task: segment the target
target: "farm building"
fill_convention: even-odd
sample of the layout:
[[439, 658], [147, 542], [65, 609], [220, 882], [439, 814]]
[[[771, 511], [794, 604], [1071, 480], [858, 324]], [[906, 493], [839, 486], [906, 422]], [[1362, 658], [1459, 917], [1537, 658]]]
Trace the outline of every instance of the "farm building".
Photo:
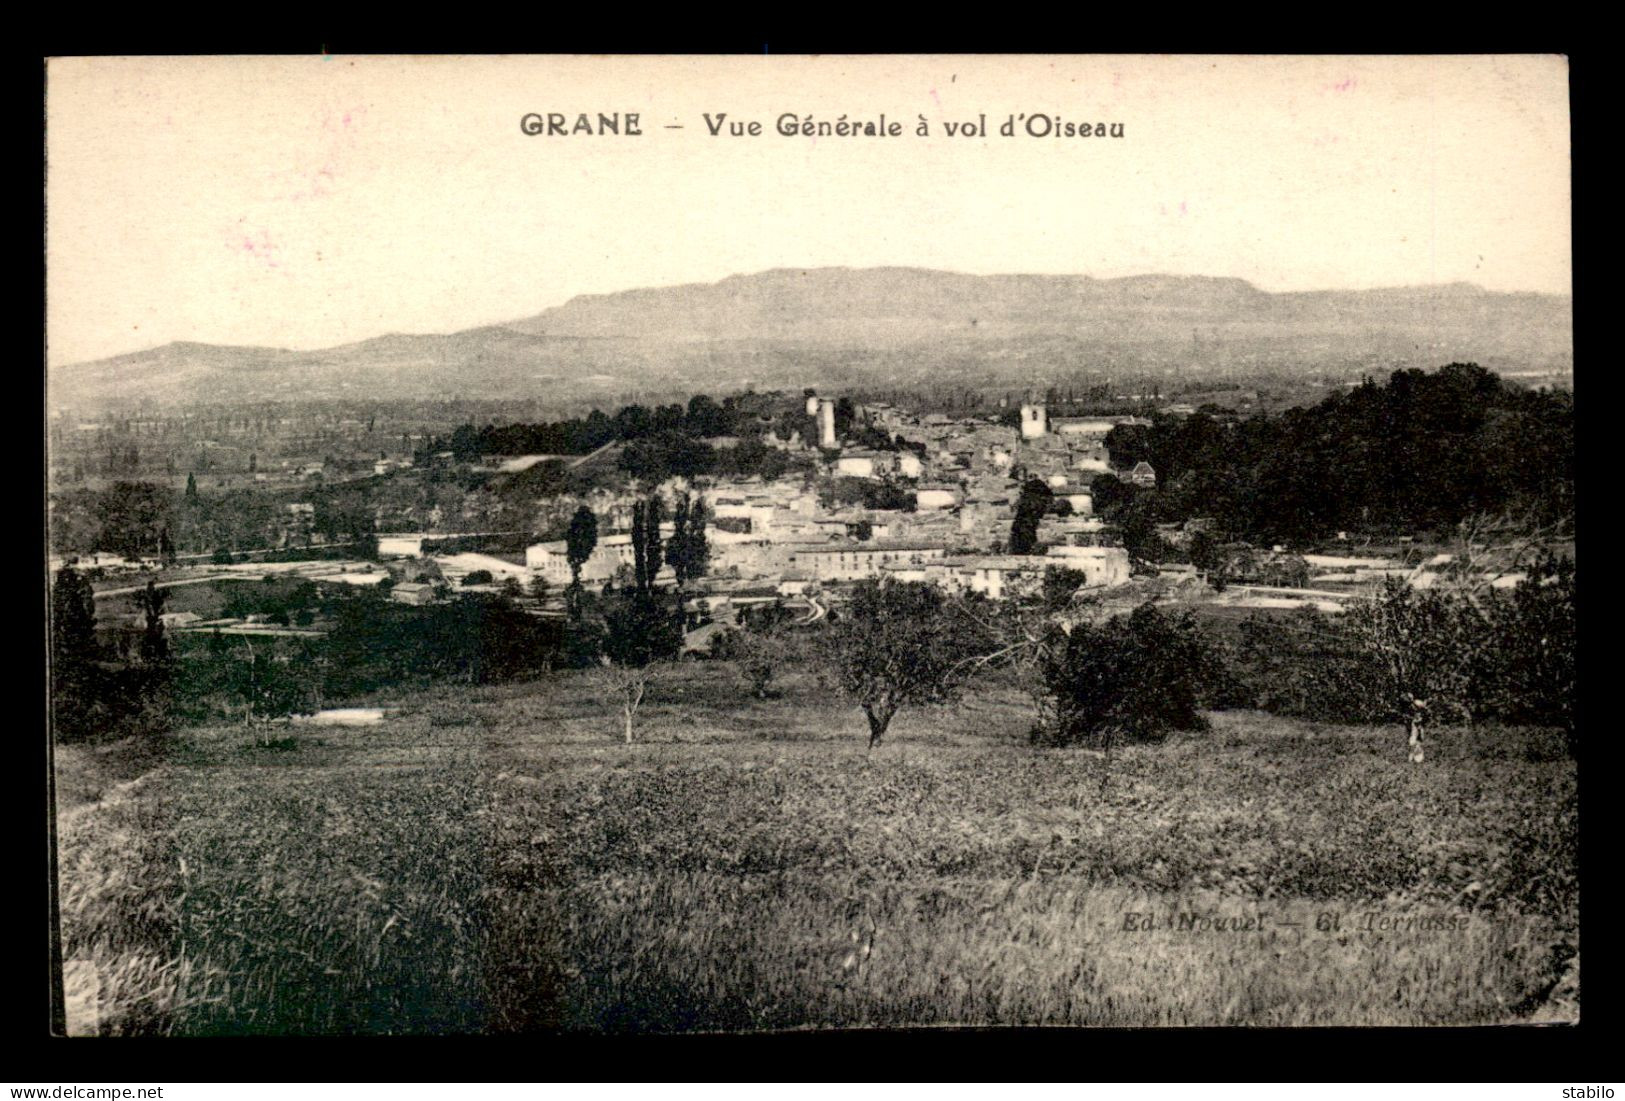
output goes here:
[[818, 580], [831, 581], [851, 581], [879, 577], [883, 569], [894, 564], [919, 564], [946, 556], [944, 545], [919, 542], [896, 542], [878, 541], [867, 543], [804, 544], [790, 547], [790, 568]]

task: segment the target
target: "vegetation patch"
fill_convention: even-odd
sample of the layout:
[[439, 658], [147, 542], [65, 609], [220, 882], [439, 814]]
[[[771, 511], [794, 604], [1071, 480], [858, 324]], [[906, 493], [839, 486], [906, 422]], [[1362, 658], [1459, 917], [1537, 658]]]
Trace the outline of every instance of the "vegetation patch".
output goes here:
[[862, 714], [799, 673], [774, 682], [779, 695], [742, 704], [738, 675], [716, 663], [678, 665], [643, 707], [640, 741], [628, 746], [584, 673], [537, 683], [411, 693], [380, 727], [324, 730], [325, 745], [238, 756], [249, 739], [238, 726], [198, 728], [177, 741], [168, 764], [137, 787], [63, 824], [63, 948], [77, 975], [94, 976], [87, 1030], [112, 1034], [437, 1033], [537, 1030], [667, 1031], [923, 1024], [1401, 1024], [1506, 1022], [1542, 1012], [1578, 953], [1575, 765], [1551, 730], [1440, 727], [1423, 767], [1404, 760], [1402, 730], [1293, 721], [1253, 712], [1213, 713], [1210, 731], [1117, 750], [1104, 788], [1102, 753], [1026, 746], [1024, 696], [1001, 679], [977, 685], [966, 709], [904, 709], [872, 752]]

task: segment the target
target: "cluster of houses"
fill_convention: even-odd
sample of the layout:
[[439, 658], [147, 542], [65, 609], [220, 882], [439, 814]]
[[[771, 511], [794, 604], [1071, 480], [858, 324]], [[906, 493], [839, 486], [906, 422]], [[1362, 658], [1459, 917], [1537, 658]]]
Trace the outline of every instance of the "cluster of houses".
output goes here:
[[[1140, 486], [1155, 486], [1157, 473], [1144, 461], [1127, 470], [1112, 470], [1105, 440], [1115, 427], [1148, 423], [1131, 417], [1049, 417], [1044, 404], [1022, 404], [1017, 426], [940, 414], [916, 415], [885, 404], [869, 404], [859, 415], [901, 445], [897, 450], [843, 447], [836, 435], [832, 400], [813, 396], [807, 405], [826, 464], [821, 482], [798, 474], [777, 479], [741, 478], [701, 487], [673, 478], [662, 490], [702, 497], [707, 510], [708, 569], [690, 592], [695, 607], [713, 613], [776, 601], [803, 602], [813, 619], [824, 613], [820, 602], [854, 582], [892, 578], [1000, 599], [1034, 591], [1056, 567], [1082, 571], [1086, 589], [1112, 590], [1130, 583], [1130, 556], [1094, 513], [1092, 483], [1106, 473]], [[538, 580], [558, 592], [575, 578], [565, 539], [533, 543], [519, 556], [433, 550], [447, 535], [399, 532], [378, 536], [378, 556], [398, 563], [386, 568], [315, 563], [239, 567], [246, 572], [293, 569], [313, 579], [370, 587], [389, 581], [389, 599], [409, 606], [430, 604], [461, 588], [495, 587], [535, 592]], [[1216, 599], [1262, 607], [1314, 606], [1335, 613], [1387, 577], [1398, 576], [1425, 588], [1449, 576], [1449, 555], [1416, 566], [1384, 558], [1290, 554], [1224, 543], [1218, 547], [1231, 588]], [[538, 522], [554, 527], [585, 504], [599, 520], [597, 543], [578, 571], [583, 583], [626, 582], [633, 573], [632, 515], [639, 493], [626, 486], [551, 499], [538, 506]], [[1049, 487], [1057, 507], [1041, 518], [1037, 538], [1042, 554], [1007, 554], [1015, 508], [1025, 482], [1036, 477]], [[310, 544], [316, 507], [307, 501], [284, 504], [278, 519], [284, 544]], [[864, 494], [867, 500], [911, 498], [912, 508], [876, 508], [850, 503], [853, 493], [819, 493], [844, 479], [887, 484], [901, 493]], [[155, 570], [156, 561], [100, 553], [50, 562], [115, 573]], [[1205, 523], [1197, 519], [1161, 532], [1171, 544], [1184, 545]], [[1164, 567], [1163, 580], [1202, 585], [1196, 566]], [[164, 621], [177, 630], [209, 628], [190, 613], [170, 613]], [[525, 456], [501, 468], [514, 474], [546, 456]], [[380, 458], [376, 474], [388, 473], [411, 463]], [[1524, 575], [1511, 572], [1491, 579], [1499, 587], [1515, 584]], [[242, 623], [232, 627], [247, 632], [274, 630], [270, 624]], [[768, 444], [793, 449], [808, 447], [794, 436]], [[433, 564], [433, 568], [400, 570], [400, 559]], [[668, 563], [656, 582], [676, 582]], [[675, 527], [667, 521], [661, 534], [669, 540]], [[439, 505], [425, 519], [438, 524]], [[1126, 599], [1126, 589], [1102, 599]]]
[[[1113, 545], [1093, 511], [1090, 482], [1108, 469], [1105, 435], [1133, 418], [1047, 419], [1043, 405], [1024, 405], [1020, 432], [979, 419], [954, 419], [938, 414], [918, 417], [882, 403], [862, 411], [870, 424], [907, 444], [899, 450], [843, 449], [835, 434], [833, 400], [809, 396], [806, 411], [817, 420], [819, 443], [829, 456], [829, 477], [892, 482], [913, 496], [913, 510], [825, 505], [802, 479], [744, 479], [704, 492], [708, 511], [709, 585], [794, 596], [834, 585], [884, 577], [934, 583], [951, 590], [981, 592], [997, 599], [1040, 580], [1045, 572], [1060, 565], [1084, 571], [1087, 587], [1111, 587], [1129, 581], [1129, 559], [1122, 547]], [[629, 528], [634, 497], [629, 492], [558, 502], [553, 508], [569, 511], [584, 503], [599, 517], [601, 535], [579, 573], [583, 583], [602, 583], [631, 573], [634, 555]], [[1038, 533], [1046, 554], [1026, 556], [1004, 553], [1023, 480], [1040, 477], [1071, 510], [1044, 516]], [[573, 579], [565, 539], [528, 546], [524, 565], [530, 576], [561, 587]], [[1155, 473], [1144, 463], [1128, 479], [1154, 485]]]
[[[1129, 580], [1129, 558], [1093, 514], [1091, 480], [1108, 469], [1105, 435], [1132, 418], [1048, 418], [1043, 405], [1024, 405], [1019, 431], [984, 419], [912, 414], [885, 404], [868, 405], [860, 414], [865, 423], [904, 443], [898, 450], [843, 447], [835, 431], [834, 401], [813, 395], [807, 404], [825, 460], [825, 486], [842, 479], [891, 483], [913, 508], [875, 508], [821, 499], [816, 482], [798, 475], [777, 479], [743, 478], [701, 489], [675, 478], [665, 489], [703, 495], [708, 515], [709, 568], [698, 590], [750, 594], [755, 598], [801, 597], [860, 580], [891, 577], [1001, 598], [1039, 580], [1058, 565], [1082, 570], [1091, 589], [1121, 585]], [[397, 580], [390, 599], [407, 604], [428, 604], [472, 575], [488, 575], [495, 584], [517, 581], [529, 589], [537, 579], [560, 589], [574, 578], [564, 539], [528, 545], [522, 559], [469, 553], [433, 556], [440, 576]], [[550, 526], [585, 503], [600, 521], [596, 546], [579, 571], [583, 583], [601, 583], [630, 576], [635, 555], [629, 530], [637, 495], [631, 486], [547, 502], [537, 519]], [[1043, 516], [1038, 535], [1044, 554], [1015, 556], [1006, 552], [1015, 507], [1024, 480], [1040, 477], [1067, 507]], [[310, 546], [314, 540], [315, 505], [291, 501], [278, 510], [279, 543]], [[379, 535], [378, 552], [385, 559], [423, 559], [428, 553], [422, 532]], [[103, 554], [88, 557], [80, 564], [109, 571], [140, 570], [153, 565]], [[409, 464], [381, 456], [374, 473], [385, 474]], [[1151, 484], [1156, 476], [1143, 463], [1129, 478]], [[537, 456], [511, 463], [513, 473]], [[668, 564], [660, 579], [675, 581]], [[356, 583], [382, 581], [378, 573]], [[807, 446], [794, 439], [777, 446]]]
[[[755, 582], [786, 596], [798, 596], [842, 583], [884, 578], [934, 583], [953, 591], [976, 591], [998, 599], [1040, 582], [1048, 569], [1062, 567], [1083, 571], [1086, 587], [1107, 587], [1127, 583], [1131, 569], [1127, 553], [1122, 547], [1061, 545], [1049, 547], [1044, 555], [966, 554], [947, 542], [900, 539], [832, 540], [817, 542], [779, 542], [770, 537], [752, 537], [708, 527], [711, 579]], [[632, 569], [634, 554], [629, 533], [604, 534], [580, 570], [583, 583], [599, 583], [625, 577]], [[564, 540], [534, 544], [526, 550], [526, 568], [532, 576], [561, 587], [573, 579]], [[657, 582], [675, 580], [669, 564], [657, 575]]]

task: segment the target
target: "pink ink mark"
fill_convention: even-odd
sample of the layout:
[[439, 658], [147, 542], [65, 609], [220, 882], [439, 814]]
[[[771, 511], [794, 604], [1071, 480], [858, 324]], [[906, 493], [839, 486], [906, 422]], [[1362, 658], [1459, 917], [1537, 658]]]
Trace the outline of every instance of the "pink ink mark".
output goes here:
[[329, 131], [340, 129], [348, 129], [357, 124], [363, 119], [367, 111], [366, 106], [362, 105], [343, 111], [338, 120], [338, 126], [334, 127], [334, 116], [330, 113], [324, 112], [321, 118], [321, 129]]
[[1338, 92], [1348, 92], [1358, 85], [1356, 78], [1349, 76], [1340, 82], [1330, 85], [1330, 90]]
[[941, 109], [941, 103], [936, 89], [932, 88], [929, 92], [930, 97], [931, 97], [939, 110]]
[[1180, 214], [1183, 216], [1187, 213], [1187, 205], [1185, 201], [1181, 201], [1179, 205]]
[[[230, 247], [263, 264], [270, 269], [281, 269], [283, 265], [279, 257], [279, 248], [270, 238], [267, 230], [259, 229], [257, 237], [248, 231], [236, 234], [237, 239]], [[240, 224], [245, 219], [239, 219]]]

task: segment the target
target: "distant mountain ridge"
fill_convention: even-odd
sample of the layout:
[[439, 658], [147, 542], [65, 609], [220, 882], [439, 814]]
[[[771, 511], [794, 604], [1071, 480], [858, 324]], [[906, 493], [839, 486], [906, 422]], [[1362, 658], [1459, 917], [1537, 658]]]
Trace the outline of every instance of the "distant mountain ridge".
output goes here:
[[1079, 275], [974, 275], [910, 268], [775, 269], [702, 283], [581, 296], [527, 318], [445, 334], [387, 334], [343, 346], [311, 351], [177, 342], [149, 350], [53, 369], [49, 374], [52, 405], [332, 398], [546, 396], [563, 388], [573, 396], [687, 384], [696, 390], [794, 384], [890, 385], [939, 377], [941, 372], [1019, 386], [1079, 371], [1340, 370], [1472, 360], [1496, 369], [1572, 368], [1572, 299], [1567, 296], [1493, 292], [1465, 283], [1350, 291], [1267, 292], [1237, 278], [1149, 275], [1102, 279]]

